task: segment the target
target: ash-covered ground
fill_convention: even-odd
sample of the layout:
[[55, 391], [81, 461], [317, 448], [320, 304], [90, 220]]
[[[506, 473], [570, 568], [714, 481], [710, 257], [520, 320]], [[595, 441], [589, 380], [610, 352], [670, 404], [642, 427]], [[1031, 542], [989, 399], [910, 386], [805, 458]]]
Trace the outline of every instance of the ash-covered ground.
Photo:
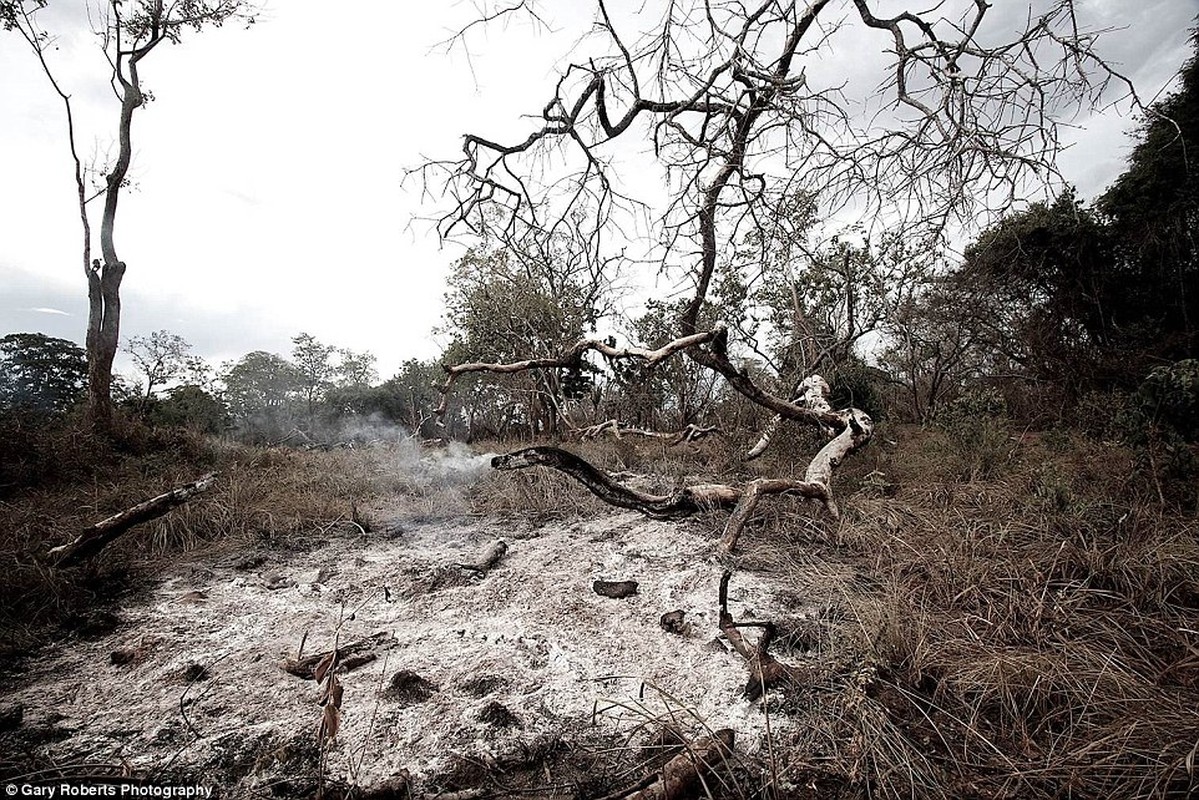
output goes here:
[[[656, 522], [633, 513], [611, 512], [579, 523], [408, 516], [376, 507], [371, 533], [344, 524], [327, 531], [315, 549], [282, 553], [266, 550], [173, 567], [151, 594], [120, 610], [120, 626], [106, 635], [64, 643], [31, 662], [8, 698], [25, 709], [19, 742], [38, 763], [119, 765], [136, 775], [201, 778], [230, 796], [307, 794], [318, 772], [322, 781], [370, 788], [406, 772], [417, 793], [464, 788], [468, 775], [572, 748], [577, 758], [604, 741], [619, 747], [649, 736], [665, 722], [691, 734], [726, 727], [736, 730], [738, 753], [757, 754], [787, 723], [742, 698], [746, 664], [718, 640], [717, 591], [721, 573], [710, 525]], [[318, 746], [318, 686], [283, 670], [286, 661], [382, 633], [374, 659], [339, 676], [344, 688], [340, 732], [322, 755]], [[738, 619], [796, 619], [811, 610], [796, 606], [795, 582], [742, 571], [732, 582], [731, 606]], [[482, 574], [456, 565], [475, 561], [497, 538], [507, 542], [506, 556]], [[593, 592], [595, 579], [638, 581], [639, 593], [620, 600]], [[668, 632], [658, 624], [662, 613], [683, 610], [684, 632]], [[595, 764], [612, 761], [596, 751]]]

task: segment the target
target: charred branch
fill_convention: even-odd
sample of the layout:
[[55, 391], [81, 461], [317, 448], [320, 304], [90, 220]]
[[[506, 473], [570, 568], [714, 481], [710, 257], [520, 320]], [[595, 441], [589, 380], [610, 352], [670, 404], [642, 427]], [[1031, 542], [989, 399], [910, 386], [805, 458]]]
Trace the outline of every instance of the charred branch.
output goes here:
[[872, 425], [868, 417], [860, 412], [851, 412], [849, 425], [820, 451], [809, 465], [804, 480], [782, 479], [756, 479], [741, 487], [725, 484], [698, 484], [685, 487], [669, 495], [650, 494], [628, 487], [580, 457], [556, 447], [541, 446], [522, 449], [492, 458], [491, 466], [501, 471], [540, 466], [552, 468], [569, 475], [606, 503], [638, 511], [655, 519], [677, 519], [716, 509], [733, 509], [720, 544], [721, 551], [731, 552], [762, 496], [784, 494], [798, 495], [821, 502], [835, 519], [839, 514], [831, 490], [832, 472], [845, 456], [869, 440]]
[[368, 637], [338, 646], [334, 649], [298, 658], [289, 658], [280, 664], [280, 668], [292, 675], [307, 680], [315, 680], [320, 684], [331, 670], [347, 671], [375, 660], [379, 649], [389, 649], [395, 645], [395, 637], [387, 631], [381, 631]]
[[215, 481], [216, 473], [204, 475], [200, 479], [135, 505], [87, 528], [71, 543], [53, 548], [46, 553], [57, 567], [72, 566], [99, 553], [105, 546], [134, 526], [161, 516], [211, 487]]
[[655, 519], [676, 519], [719, 508], [732, 508], [738, 501], [742, 493], [734, 487], [721, 484], [699, 485], [684, 488], [669, 495], [656, 495], [642, 492], [623, 485], [579, 456], [553, 446], [536, 446], [493, 457], [491, 466], [498, 470], [511, 470], [535, 467], [547, 467], [563, 472], [581, 483], [595, 495], [608, 504], [637, 511]]
[[647, 778], [634, 788], [617, 794], [607, 796], [602, 800], [681, 800], [696, 796], [696, 791], [702, 791], [706, 778], [723, 764], [732, 754], [735, 735], [733, 729], [720, 729], [687, 744], [683, 752], [668, 761], [658, 773]]
[[[722, 324], [717, 324], [710, 330], [679, 337], [654, 350], [637, 347], [617, 348], [600, 339], [581, 339], [569, 349], [556, 356], [503, 363], [474, 362], [442, 367], [448, 378], [441, 388], [442, 398], [436, 412], [442, 418], [448, 406], [448, 394], [456, 378], [465, 373], [485, 372], [495, 374], [510, 374], [532, 370], [577, 368], [584, 353], [593, 350], [611, 360], [640, 359], [651, 368], [677, 353], [686, 351], [698, 362], [724, 376], [733, 387], [751, 400], [789, 419], [821, 425], [839, 432], [845, 428], [852, 413], [862, 414], [853, 410], [834, 412], [825, 404], [810, 407], [802, 396], [799, 402], [790, 402], [770, 394], [758, 386], [745, 370], [733, 364], [727, 354], [728, 329]], [[708, 350], [701, 348], [705, 344], [710, 345]]]
[[[749, 671], [749, 675], [744, 691], [745, 698], [752, 701], [759, 699], [771, 688], [801, 685], [804, 678], [802, 671], [795, 667], [780, 662], [767, 650], [776, 633], [774, 623], [736, 623], [728, 609], [728, 585], [732, 572], [724, 571], [719, 586], [719, 626], [722, 633], [736, 652], [746, 660]], [[757, 627], [763, 630], [756, 643], [751, 643], [740, 630], [747, 627]]]
[[629, 580], [613, 581], [598, 579], [593, 582], [593, 590], [596, 594], [613, 599], [622, 599], [633, 596], [638, 594], [638, 582]]

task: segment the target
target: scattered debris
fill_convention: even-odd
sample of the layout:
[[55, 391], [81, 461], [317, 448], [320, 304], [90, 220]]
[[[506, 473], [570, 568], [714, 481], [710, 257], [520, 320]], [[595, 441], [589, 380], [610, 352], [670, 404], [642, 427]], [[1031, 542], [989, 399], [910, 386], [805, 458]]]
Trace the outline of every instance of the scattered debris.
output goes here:
[[296, 581], [290, 577], [277, 573], [266, 576], [264, 585], [267, 589], [273, 591], [293, 587], [296, 585]]
[[458, 563], [457, 566], [465, 569], [474, 571], [479, 574], [483, 574], [495, 566], [504, 556], [507, 552], [508, 548], [506, 542], [502, 540], [497, 540], [484, 551], [478, 561], [472, 564], [468, 563]]
[[323, 584], [335, 573], [327, 568], [318, 568], [304, 572], [297, 576], [293, 583], [313, 585], [318, 584]]
[[496, 701], [491, 701], [484, 706], [477, 715], [479, 720], [493, 727], [506, 729], [522, 727], [520, 719], [504, 705]]
[[679, 751], [686, 743], [686, 738], [680, 731], [678, 727], [672, 724], [664, 724], [640, 746], [642, 758], [649, 760], [668, 752]]
[[400, 670], [393, 675], [387, 688], [383, 693], [385, 697], [396, 702], [402, 707], [406, 707], [418, 704], [430, 698], [437, 690], [437, 686], [411, 670]]
[[110, 663], [117, 666], [123, 666], [138, 663], [145, 658], [146, 652], [142, 647], [131, 647], [129, 648], [121, 648], [110, 652], [109, 657]]
[[190, 683], [205, 680], [209, 677], [209, 672], [206, 666], [199, 663], [192, 662], [180, 672], [180, 677], [183, 682]]
[[689, 744], [682, 753], [670, 760], [658, 774], [649, 776], [636, 787], [607, 797], [602, 800], [680, 800], [697, 796], [695, 791], [703, 788], [706, 776], [721, 765], [732, 753], [734, 742], [734, 730], [726, 728], [715, 731], [711, 736], [699, 739]]
[[390, 779], [364, 789], [360, 789], [353, 795], [363, 800], [410, 800], [413, 795], [412, 777], [407, 770], [401, 770], [401, 772]]
[[636, 595], [638, 594], [638, 582], [629, 580], [621, 581], [610, 581], [598, 579], [593, 582], [593, 589], [596, 594], [615, 599], [621, 599]]
[[510, 683], [508, 679], [498, 675], [481, 675], [459, 682], [457, 688], [466, 693], [481, 698], [500, 690], [508, 687]]
[[259, 553], [238, 558], [233, 564], [233, 568], [240, 571], [246, 571], [257, 568], [263, 565], [267, 559], [265, 555]]
[[680, 609], [664, 613], [660, 619], [660, 626], [666, 632], [679, 635], [683, 635], [686, 630], [685, 619], [685, 612]]
[[345, 690], [336, 674], [336, 670], [339, 650], [335, 648], [326, 655], [314, 669], [313, 675], [319, 686], [318, 703], [322, 708], [321, 719], [318, 732], [318, 742], [322, 743], [335, 739], [341, 724], [341, 707]]
[[381, 631], [370, 636], [345, 645], [339, 645], [335, 651], [327, 651], [298, 659], [287, 659], [279, 666], [286, 672], [307, 680], [321, 680], [317, 675], [317, 669], [325, 660], [336, 653], [339, 658], [339, 667], [341, 671], [348, 671], [377, 659], [376, 649], [387, 649], [394, 646], [396, 642], [395, 637], [390, 632]]

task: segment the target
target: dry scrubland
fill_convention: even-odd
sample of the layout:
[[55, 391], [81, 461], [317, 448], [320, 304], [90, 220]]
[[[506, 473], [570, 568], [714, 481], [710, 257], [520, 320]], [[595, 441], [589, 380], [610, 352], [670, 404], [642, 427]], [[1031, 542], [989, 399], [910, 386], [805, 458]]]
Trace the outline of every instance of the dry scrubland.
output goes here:
[[[884, 426], [868, 448], [849, 460], [835, 480], [845, 518], [836, 524], [798, 501], [766, 504], [730, 565], [737, 575], [766, 575], [795, 584], [795, 603], [822, 609], [806, 623], [783, 629], [774, 653], [809, 677], [792, 691], [774, 691], [756, 713], [775, 721], [767, 748], [751, 756], [739, 756], [709, 782], [712, 797], [1026, 797], [1119, 798], [1188, 796], [1199, 783], [1193, 771], [1199, 745], [1199, 535], [1191, 487], [1163, 487], [1129, 450], [1072, 433], [1012, 434], [967, 441], [932, 430]], [[380, 522], [370, 511], [386, 500], [408, 520], [505, 519], [527, 526], [575, 523], [614, 514], [564, 476], [549, 472], [483, 473], [469, 485], [414, 479], [408, 469], [420, 455], [408, 447], [318, 452], [248, 448], [129, 427], [117, 449], [101, 447], [77, 430], [17, 428], [8, 446], [0, 511], [3, 650], [11, 683], [20, 685], [23, 671], [58, 648], [71, 648], [122, 626], [122, 612], [177, 563], [220, 562], [263, 550], [302, 553], [338, 536], [358, 536]], [[487, 797], [602, 796], [602, 786], [622, 787], [679, 751], [666, 720], [648, 716], [617, 741], [582, 732], [503, 763], [461, 765], [453, 788], [482, 787]], [[585, 445], [580, 452], [605, 468], [665, 486], [697, 477], [803, 473], [787, 453], [814, 452], [802, 432], [778, 440], [760, 464], [742, 465], [734, 455], [744, 443], [712, 440], [695, 449], [624, 440]], [[63, 574], [39, 565], [37, 555], [89, 523], [213, 468], [221, 473], [215, 490], [118, 540], [90, 567]], [[9, 776], [55, 766], [29, 726], [7, 724], [0, 736], [0, 768]], [[717, 540], [724, 514], [684, 522]], [[321, 762], [314, 741], [311, 758], [296, 763], [315, 778]], [[330, 782], [327, 797], [347, 792], [346, 785]], [[476, 451], [510, 449], [485, 442]]]

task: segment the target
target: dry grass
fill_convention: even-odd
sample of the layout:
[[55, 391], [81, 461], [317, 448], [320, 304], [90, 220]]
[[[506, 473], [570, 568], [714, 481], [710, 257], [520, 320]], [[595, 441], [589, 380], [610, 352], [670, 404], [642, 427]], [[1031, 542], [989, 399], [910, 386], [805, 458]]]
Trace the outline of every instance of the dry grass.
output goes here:
[[[814, 688], [800, 708], [805, 723], [787, 747], [786, 780], [823, 789], [811, 796], [877, 797], [1120, 798], [1187, 796], [1199, 788], [1193, 767], [1199, 736], [1199, 521], [1155, 502], [1151, 485], [1132, 476], [1132, 454], [1071, 437], [1026, 437], [1012, 442], [992, 480], [960, 482], [959, 465], [942, 461], [939, 438], [914, 431], [893, 431], [899, 444], [887, 447], [880, 436], [858, 465], [880, 471], [898, 492], [889, 498], [853, 474], [838, 477], [848, 514], [839, 525], [820, 525], [798, 511], [778, 514], [758, 537], [783, 543], [801, 530], [804, 550], [856, 569], [858, 579], [827, 582], [847, 613], [830, 624], [832, 666], [825, 684]], [[786, 563], [785, 550], [772, 568]]]
[[[5, 655], [19, 655], [65, 632], [99, 632], [116, 622], [106, 607], [166, 562], [187, 552], [206, 559], [231, 557], [263, 547], [282, 548], [300, 547], [337, 524], [349, 525], [356, 506], [391, 486], [385, 466], [369, 451], [303, 452], [235, 446], [180, 434], [161, 435], [133, 426], [115, 443], [100, 442], [69, 424], [34, 441], [24, 439], [22, 458], [27, 465], [56, 465], [32, 475], [32, 485], [11, 487], [0, 503], [0, 638]], [[215, 469], [220, 474], [213, 488], [165, 516], [132, 529], [109, 545], [93, 562], [72, 570], [53, 569], [44, 562], [45, 550], [68, 541], [87, 525]]]
[[539, 521], [550, 519], [571, 519], [596, 515], [610, 511], [609, 507], [579, 486], [577, 482], [562, 473], [548, 470], [525, 470], [511, 473], [488, 473], [470, 490], [468, 501], [471, 512], [486, 516], [520, 516]]

